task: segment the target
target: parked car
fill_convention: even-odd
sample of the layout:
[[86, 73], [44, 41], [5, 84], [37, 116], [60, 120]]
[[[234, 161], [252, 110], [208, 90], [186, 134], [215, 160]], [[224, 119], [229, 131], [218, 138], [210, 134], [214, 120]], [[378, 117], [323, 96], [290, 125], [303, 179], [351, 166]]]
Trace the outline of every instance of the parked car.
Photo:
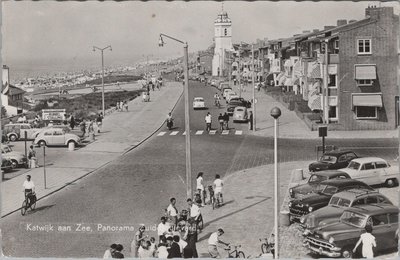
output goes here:
[[247, 103], [240, 101], [234, 101], [230, 100], [232, 101], [228, 103], [227, 109], [227, 113], [231, 116], [233, 115], [235, 108], [239, 106], [244, 107], [246, 107]]
[[11, 147], [7, 145], [3, 145], [2, 143], [1, 148], [1, 154], [2, 158], [5, 158], [11, 161], [12, 163], [12, 168], [17, 168], [18, 166], [25, 167], [26, 167], [27, 163], [27, 157], [23, 153], [15, 151], [13, 151]]
[[321, 182], [326, 180], [333, 179], [349, 179], [350, 177], [348, 174], [340, 171], [334, 170], [330, 171], [323, 171], [312, 173], [310, 177], [308, 179], [306, 183], [293, 187], [289, 189], [289, 194], [291, 198], [300, 198], [307, 194], [317, 191], [319, 187]]
[[392, 166], [385, 160], [381, 158], [375, 157], [367, 157], [363, 158], [358, 158], [351, 161], [348, 167], [340, 170], [350, 175], [351, 179], [356, 179], [364, 182], [369, 185], [385, 184], [388, 187], [392, 187], [398, 185], [399, 165]]
[[248, 120], [248, 115], [247, 108], [242, 106], [239, 106], [234, 109], [233, 117], [232, 118], [233, 122], [239, 122], [237, 121], [243, 122], [247, 122]]
[[[311, 252], [330, 257], [353, 258], [353, 249], [361, 235], [365, 230], [366, 225], [372, 225], [373, 229], [372, 234], [376, 239], [376, 247], [373, 251], [380, 251], [392, 248], [397, 248], [399, 232], [398, 221], [399, 210], [397, 206], [386, 204], [372, 204], [368, 205], [361, 205], [346, 209], [342, 214], [339, 221], [314, 229], [307, 235], [303, 245], [308, 248]], [[362, 246], [359, 246], [357, 254]]]
[[233, 92], [232, 88], [228, 87], [227, 87], [223, 89], [222, 92], [222, 96], [225, 100], [226, 99], [226, 95], [230, 92]]
[[354, 152], [350, 151], [331, 151], [323, 154], [317, 162], [314, 162], [309, 165], [309, 171], [311, 172], [324, 170], [335, 169], [339, 169], [347, 167], [350, 161], [358, 157]]
[[13, 169], [12, 164], [13, 163], [9, 160], [3, 157], [0, 159], [2, 159], [1, 170], [5, 172], [8, 172], [12, 170]]
[[205, 103], [203, 98], [201, 97], [195, 97], [193, 101], [193, 109], [204, 109], [205, 107]]
[[388, 204], [393, 205], [393, 203], [385, 196], [377, 191], [372, 191], [368, 189], [351, 189], [344, 191], [340, 192], [333, 195], [330, 200], [328, 205], [300, 218], [301, 226], [307, 229], [309, 229], [305, 231], [306, 233], [311, 229], [313, 229], [318, 226], [323, 226], [330, 223], [337, 222], [345, 209], [361, 205], [372, 204]]
[[227, 104], [231, 104], [233, 102], [241, 102], [242, 104], [242, 106], [244, 106], [248, 108], [251, 108], [251, 102], [244, 99], [245, 98], [239, 97], [232, 97], [231, 99], [230, 97], [230, 102]]
[[219, 85], [219, 91], [220, 89], [223, 93], [224, 89], [228, 89], [227, 88], [231, 89], [228, 82], [221, 82]]
[[51, 128], [42, 132], [35, 138], [33, 142], [35, 145], [44, 146], [44, 145], [49, 146], [60, 146], [67, 145], [71, 142], [74, 142], [76, 146], [77, 145], [81, 144], [81, 140], [77, 135], [69, 133], [65, 133], [64, 129]]
[[362, 188], [370, 190], [374, 190], [369, 186], [361, 181], [350, 179], [331, 179], [320, 183], [320, 189], [313, 193], [307, 195], [300, 199], [296, 199], [289, 202], [289, 213], [290, 221], [299, 220], [303, 216], [308, 214], [327, 205], [334, 194], [341, 191], [357, 188]]
[[34, 139], [33, 134], [35, 132], [39, 129], [37, 128], [33, 128], [30, 124], [26, 123], [11, 123], [5, 125], [3, 130], [4, 134], [6, 134], [9, 140], [14, 142], [20, 139], [23, 139], [25, 135], [24, 132], [27, 132], [27, 138], [30, 139]]
[[226, 102], [229, 103], [232, 98], [237, 98], [239, 97], [236, 92], [228, 92], [228, 94], [226, 96]]
[[62, 129], [67, 133], [69, 133], [71, 130], [70, 126], [66, 125], [52, 125], [54, 126], [50, 126], [43, 128], [39, 129], [32, 134], [33, 137], [35, 138], [42, 132], [48, 129], [53, 128], [57, 128]]

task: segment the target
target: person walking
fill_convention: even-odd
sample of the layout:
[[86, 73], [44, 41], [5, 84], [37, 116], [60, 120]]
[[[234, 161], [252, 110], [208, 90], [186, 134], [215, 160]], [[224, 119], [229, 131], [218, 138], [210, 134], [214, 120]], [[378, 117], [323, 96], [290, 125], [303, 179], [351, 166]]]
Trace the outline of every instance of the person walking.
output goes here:
[[212, 117], [209, 111], [205, 117], [206, 126], [206, 130], [208, 133], [211, 129]]
[[86, 122], [84, 118], [80, 124], [80, 129], [82, 133], [82, 136], [80, 137], [84, 138], [86, 134]]
[[216, 174], [215, 179], [213, 183], [214, 185], [214, 189], [217, 201], [218, 199], [220, 204], [224, 203], [223, 202], [223, 197], [222, 192], [223, 182], [220, 178], [220, 175], [218, 174]]
[[104, 259], [111, 258], [113, 258], [113, 256], [117, 246], [117, 244], [113, 244], [109, 246], [111, 247], [110, 248], [106, 250], [103, 256]]
[[205, 192], [206, 192], [204, 187], [203, 180], [203, 172], [199, 172], [196, 179], [196, 188], [200, 195], [202, 199], [202, 201], [201, 203], [203, 207], [205, 203]]
[[167, 209], [167, 215], [170, 220], [170, 221], [172, 225], [172, 229], [175, 231], [178, 223], [178, 211], [175, 205], [176, 204], [176, 200], [175, 198], [171, 198], [170, 200], [170, 204]]
[[157, 232], [159, 237], [159, 241], [161, 241], [164, 236], [166, 238], [171, 232], [171, 228], [169, 223], [167, 222], [166, 221], [166, 217], [162, 216], [161, 219], [161, 224], [160, 222], [157, 228]]
[[[166, 258], [181, 258], [182, 256], [180, 252], [180, 247], [178, 243], [176, 242], [179, 242], [179, 237], [178, 235], [176, 239], [172, 237], [168, 237], [167, 239], [167, 243], [168, 243], [170, 248], [168, 250], [168, 257]], [[177, 239], [178, 241], [176, 241]]]
[[223, 116], [224, 118], [224, 120], [225, 130], [229, 130], [229, 125], [228, 127], [229, 120], [229, 116], [226, 111]]
[[69, 122], [70, 120], [70, 126], [72, 130], [74, 129], [75, 125], [75, 120], [73, 115], [71, 115]]
[[367, 224], [365, 228], [365, 230], [366, 232], [360, 235], [360, 237], [353, 250], [353, 253], [355, 253], [361, 242], [362, 244], [362, 256], [365, 258], [371, 259], [374, 258], [373, 247], [376, 247], [376, 242], [375, 238], [372, 234], [373, 229], [372, 226]]
[[224, 129], [224, 117], [221, 112], [218, 117], [218, 119], [220, 126], [220, 131], [222, 132]]
[[249, 130], [253, 130], [253, 115], [252, 111], [249, 111], [249, 115], [248, 122]]
[[138, 256], [138, 250], [141, 244], [141, 241], [147, 238], [149, 236], [145, 235], [147, 236], [144, 235], [145, 230], [145, 226], [142, 224], [141, 224], [138, 231], [135, 234], [135, 236], [131, 244], [131, 257], [133, 257], [137, 258]]
[[116, 103], [116, 111], [119, 111], [120, 109], [120, 103], [118, 100]]
[[96, 119], [96, 120], [98, 127], [98, 133], [100, 133], [102, 124], [103, 117], [103, 113], [101, 112], [99, 113]]
[[208, 240], [208, 251], [212, 259], [213, 258], [220, 258], [220, 255], [217, 247], [219, 243], [229, 246], [229, 243], [225, 243], [218, 238], [224, 234], [224, 232], [222, 228], [219, 228], [217, 231], [211, 234]]
[[124, 107], [127, 113], [128, 111], [128, 103], [125, 99], [124, 103]]
[[198, 233], [197, 232], [197, 225], [196, 221], [190, 218], [186, 223], [185, 228], [185, 232], [183, 238], [188, 244], [186, 248], [188, 248], [191, 250], [186, 249], [186, 256], [187, 258], [189, 254], [190, 255], [194, 258], [198, 258], [198, 255], [196, 247], [197, 237]]
[[35, 168], [38, 168], [39, 167], [37, 163], [37, 159], [35, 150], [34, 149], [33, 145], [30, 145], [29, 151], [28, 152], [28, 156], [29, 164], [30, 168], [33, 168], [33, 162], [35, 166]]

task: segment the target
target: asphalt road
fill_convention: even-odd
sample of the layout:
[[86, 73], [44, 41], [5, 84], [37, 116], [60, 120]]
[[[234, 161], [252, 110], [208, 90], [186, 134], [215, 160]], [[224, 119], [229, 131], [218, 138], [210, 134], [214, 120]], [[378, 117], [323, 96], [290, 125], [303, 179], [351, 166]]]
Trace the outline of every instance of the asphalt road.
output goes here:
[[[124, 245], [126, 256], [129, 256], [129, 246], [134, 236], [132, 227], [137, 228], [141, 222], [148, 227], [149, 235], [156, 237], [155, 229], [164, 210], [168, 205], [170, 197], [176, 197], [178, 210], [186, 207], [185, 176], [185, 139], [182, 134], [157, 136], [157, 132], [153, 137], [134, 150], [78, 182], [45, 199], [38, 202], [38, 207], [36, 211], [23, 217], [18, 212], [2, 219], [3, 254], [7, 256], [21, 257], [100, 257], [111, 243], [120, 243]], [[271, 163], [273, 159], [273, 139], [248, 135], [247, 125], [230, 123], [231, 133], [227, 135], [206, 135], [194, 135], [195, 131], [205, 129], [204, 117], [207, 111], [211, 111], [214, 121], [213, 128], [217, 128], [216, 118], [224, 108], [219, 109], [213, 106], [213, 96], [216, 90], [198, 83], [192, 82], [190, 93], [191, 100], [196, 96], [203, 96], [209, 109], [201, 111], [191, 111], [192, 147], [192, 170], [193, 174], [203, 170], [206, 183], [210, 183], [217, 172], [223, 176], [238, 170]], [[308, 140], [287, 140], [281, 139], [279, 155], [281, 161], [309, 160], [315, 158], [315, 147], [320, 141]], [[389, 141], [353, 140], [350, 145], [364, 147], [355, 151], [361, 155], [373, 153], [385, 158], [396, 157], [397, 153], [396, 145]], [[173, 113], [175, 127], [174, 131], [184, 131], [184, 105], [182, 99]], [[107, 225], [116, 228], [123, 226], [124, 231], [105, 231], [101, 228]], [[340, 147], [349, 145], [348, 141], [339, 140], [328, 144], [334, 144]], [[243, 135], [235, 135], [233, 130], [243, 130]], [[266, 202], [272, 210], [272, 201], [267, 200]], [[375, 149], [370, 146], [378, 146], [382, 148]], [[259, 225], [267, 225], [261, 221]], [[42, 231], [34, 229], [42, 227]], [[168, 130], [163, 128], [159, 132]], [[81, 227], [88, 227], [84, 231]]]

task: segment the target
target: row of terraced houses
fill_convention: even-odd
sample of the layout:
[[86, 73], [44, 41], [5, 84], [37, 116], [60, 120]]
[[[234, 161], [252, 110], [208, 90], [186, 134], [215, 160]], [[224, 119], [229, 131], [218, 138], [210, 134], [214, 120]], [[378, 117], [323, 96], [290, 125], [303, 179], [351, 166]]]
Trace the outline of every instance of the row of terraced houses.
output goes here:
[[[270, 86], [280, 86], [283, 92], [290, 93], [308, 105], [310, 112], [320, 112], [321, 121], [327, 124], [329, 130], [386, 130], [395, 129], [399, 124], [399, 94], [398, 71], [400, 47], [398, 38], [399, 34], [399, 16], [395, 15], [392, 7], [378, 7], [372, 6], [365, 9], [365, 18], [360, 20], [338, 20], [336, 26], [326, 26], [321, 30], [311, 30], [283, 39], [258, 41], [254, 46], [254, 61], [256, 77]], [[251, 45], [233, 44], [235, 52], [223, 55], [232, 59], [224, 61], [230, 65], [229, 73], [234, 79], [240, 71], [242, 81], [251, 74]], [[315, 121], [308, 125], [313, 129], [318, 128], [318, 123]], [[239, 51], [241, 56], [240, 65], [238, 57]]]

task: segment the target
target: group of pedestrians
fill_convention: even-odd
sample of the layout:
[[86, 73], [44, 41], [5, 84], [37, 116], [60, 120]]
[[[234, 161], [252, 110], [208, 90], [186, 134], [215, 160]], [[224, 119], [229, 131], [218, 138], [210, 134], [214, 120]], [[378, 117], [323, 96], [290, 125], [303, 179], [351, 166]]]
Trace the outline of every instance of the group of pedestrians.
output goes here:
[[128, 103], [125, 99], [125, 101], [117, 101], [116, 106], [116, 110], [120, 112], [126, 111], [127, 113], [128, 111]]
[[[219, 126], [219, 130], [221, 131], [225, 130], [229, 130], [229, 116], [226, 111], [224, 114], [220, 113], [218, 117]], [[208, 133], [211, 129], [212, 131], [212, 116], [210, 112], [207, 112], [206, 116], [205, 117], [206, 126], [206, 130]]]
[[101, 132], [103, 116], [102, 113], [100, 113], [94, 118], [89, 120], [83, 119], [79, 126], [82, 133], [81, 138], [85, 138], [88, 134], [88, 136], [93, 135], [95, 136], [96, 134]]

